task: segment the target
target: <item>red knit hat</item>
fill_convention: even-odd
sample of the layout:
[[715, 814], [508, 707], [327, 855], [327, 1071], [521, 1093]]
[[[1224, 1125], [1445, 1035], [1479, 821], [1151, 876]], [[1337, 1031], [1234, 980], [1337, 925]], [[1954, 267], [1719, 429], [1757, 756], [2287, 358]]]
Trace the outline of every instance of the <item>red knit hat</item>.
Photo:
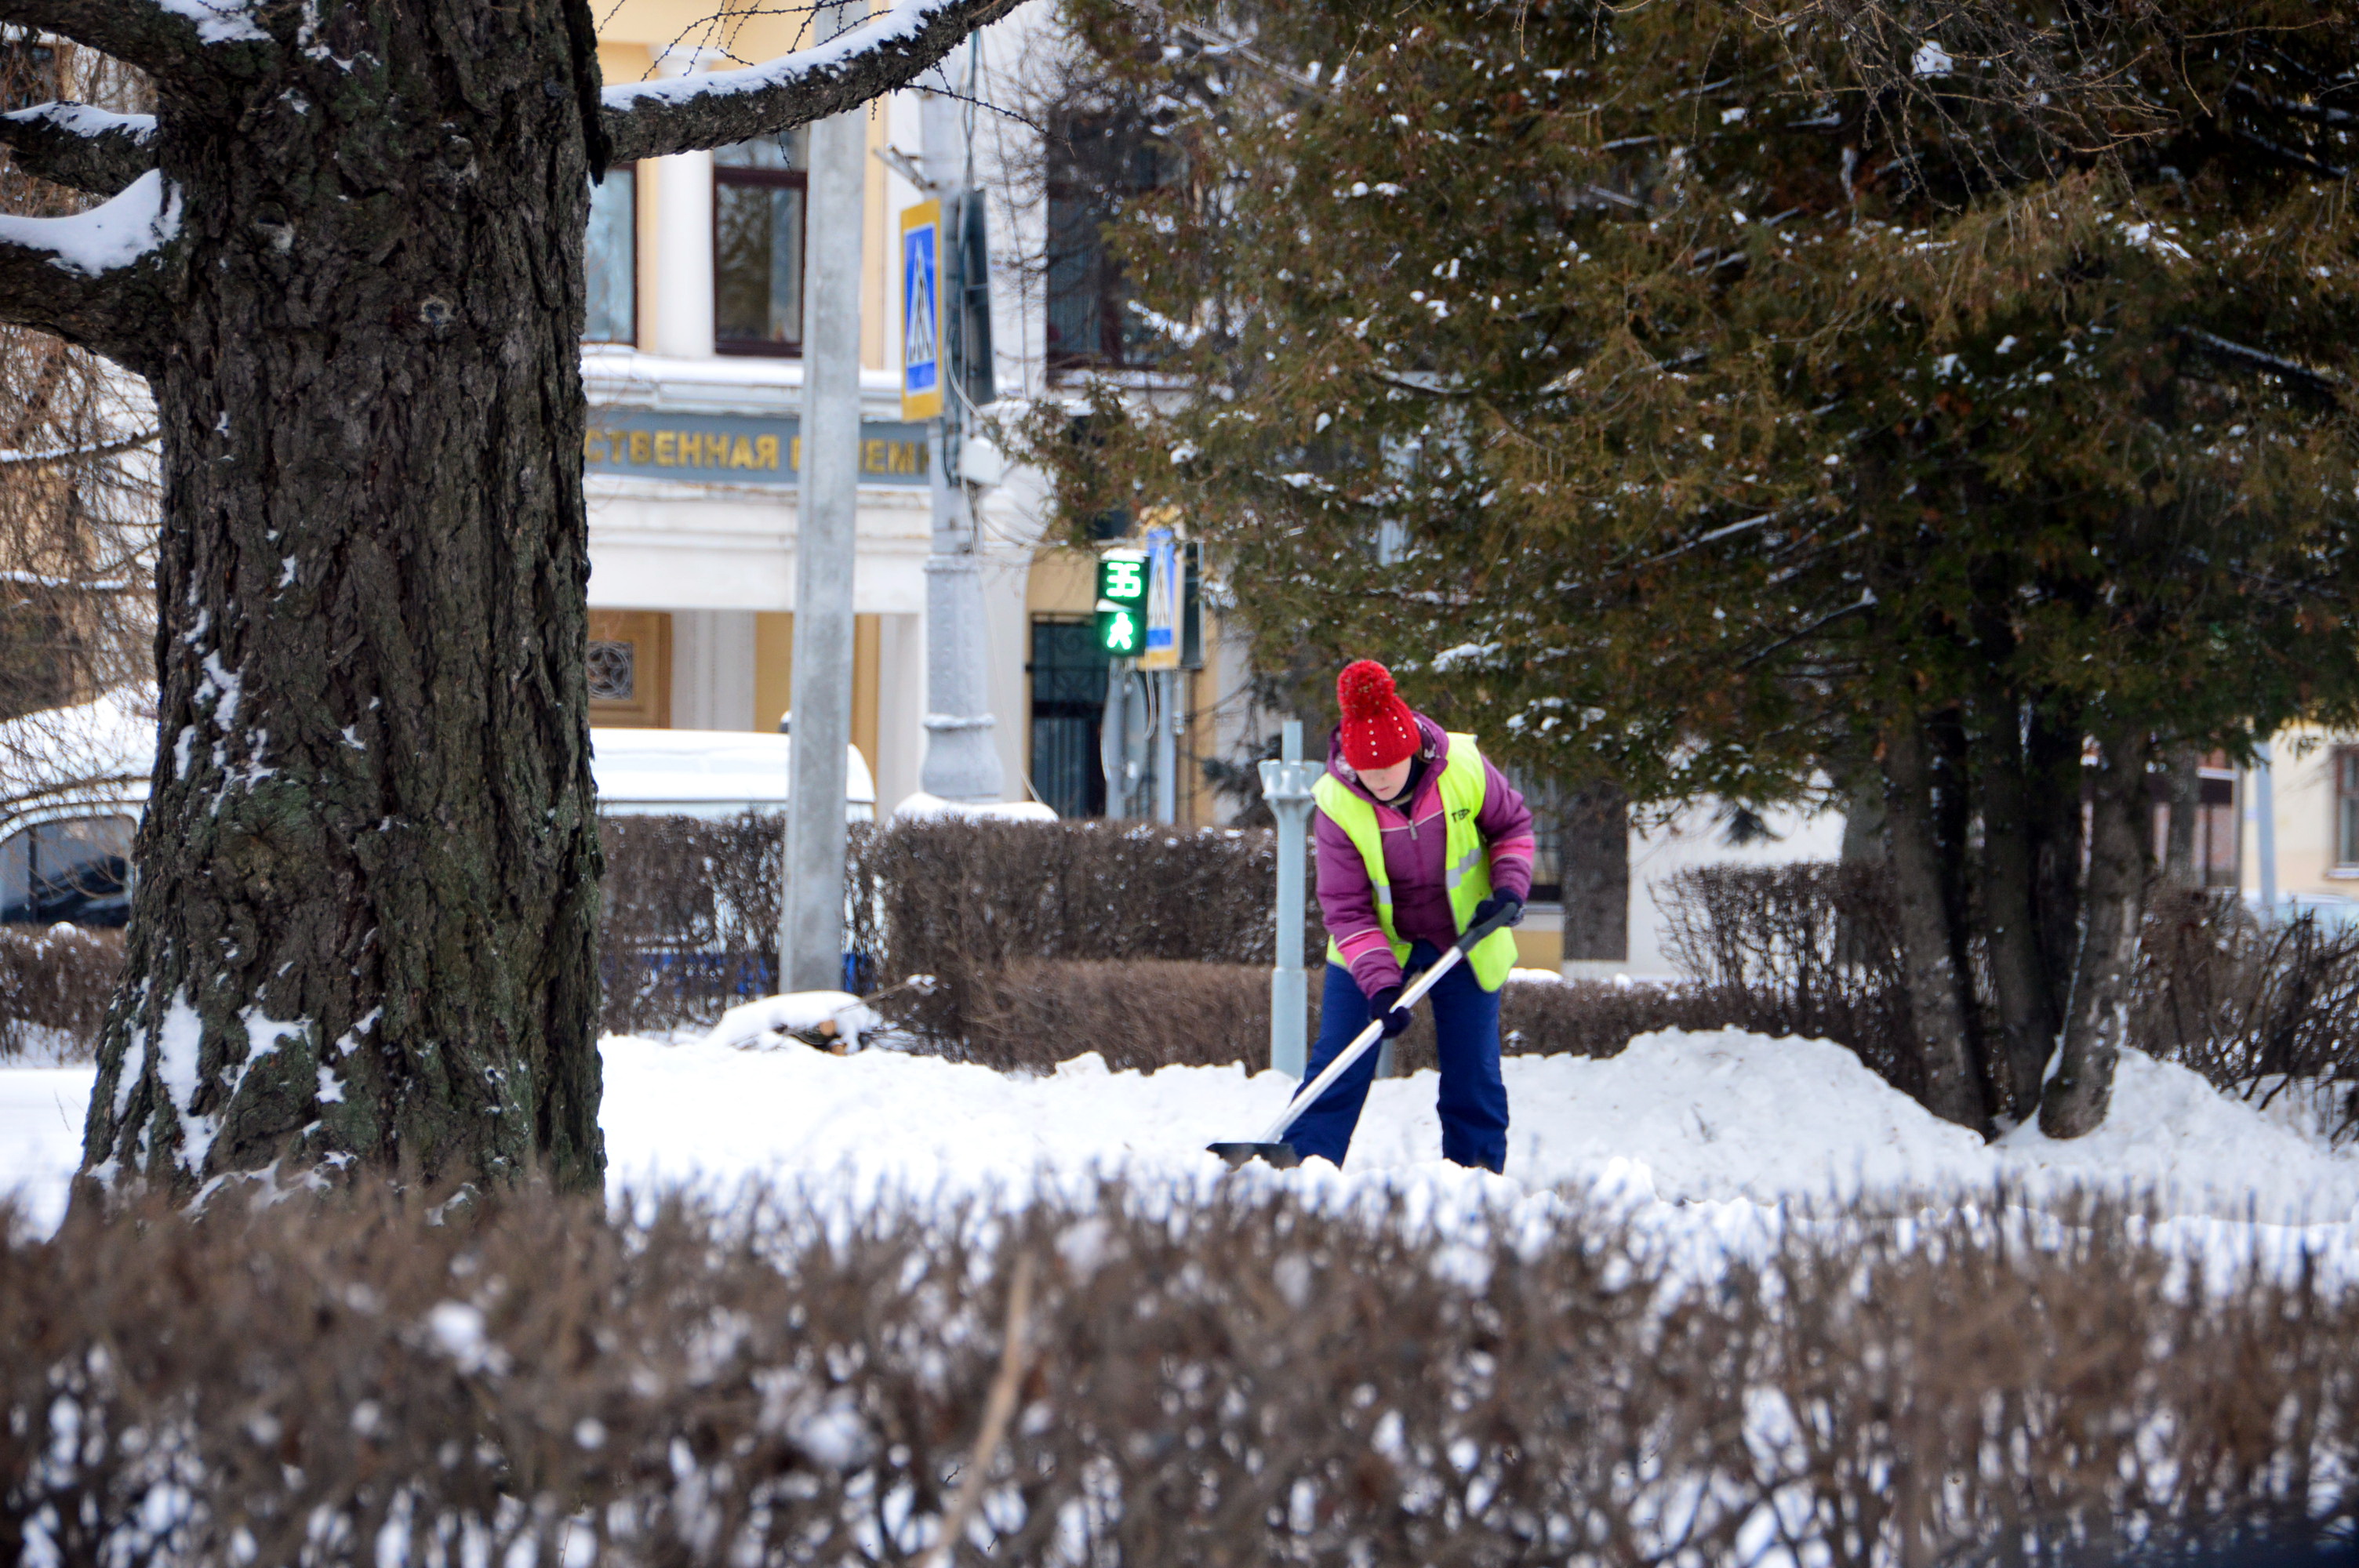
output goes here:
[[1385, 665], [1371, 660], [1358, 660], [1347, 665], [1338, 677], [1337, 695], [1342, 712], [1341, 741], [1344, 760], [1355, 770], [1385, 768], [1408, 760], [1421, 747], [1421, 736], [1412, 711], [1397, 694], [1393, 678]]

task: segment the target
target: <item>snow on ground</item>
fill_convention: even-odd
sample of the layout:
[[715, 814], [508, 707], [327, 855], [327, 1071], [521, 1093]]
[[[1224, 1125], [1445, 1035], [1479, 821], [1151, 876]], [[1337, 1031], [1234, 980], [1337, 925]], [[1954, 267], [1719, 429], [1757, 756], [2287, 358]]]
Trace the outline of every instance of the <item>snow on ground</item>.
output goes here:
[[[2088, 1139], [2060, 1144], [2023, 1128], [1993, 1144], [1932, 1118], [1834, 1044], [1723, 1031], [1644, 1034], [1614, 1059], [1511, 1056], [1503, 1064], [1514, 1118], [1504, 1179], [1441, 1164], [1432, 1074], [1376, 1084], [1344, 1172], [1321, 1167], [1260, 1176], [1328, 1193], [1398, 1190], [1420, 1205], [1460, 1208], [1518, 1205], [1561, 1190], [1597, 1193], [1660, 1215], [1680, 1205], [1696, 1226], [1741, 1228], [1756, 1206], [1843, 1193], [2006, 1185], [2030, 1198], [2082, 1184], [2150, 1191], [2168, 1213], [2315, 1227], [2294, 1235], [2359, 1254], [2359, 1150], [2334, 1151], [2300, 1116], [2223, 1098], [2190, 1071], [2126, 1054], [2106, 1126]], [[1022, 1193], [1035, 1181], [1123, 1171], [1136, 1184], [1198, 1184], [1222, 1174], [1206, 1141], [1257, 1136], [1290, 1091], [1291, 1080], [1234, 1066], [1113, 1074], [1092, 1054], [1036, 1077], [875, 1048], [841, 1058], [788, 1043], [759, 1051], [733, 1048], [719, 1030], [680, 1044], [615, 1036], [603, 1042], [610, 1181], [617, 1191], [690, 1181], [731, 1184], [749, 1176], [847, 1185], [851, 1193]], [[0, 1070], [0, 1189], [20, 1188], [37, 1225], [54, 1224], [76, 1156], [89, 1068]]]
[[95, 1071], [91, 1066], [32, 1067], [0, 1066], [0, 1195], [14, 1195], [39, 1229], [52, 1229], [63, 1213], [70, 1178], [80, 1162], [82, 1127]]

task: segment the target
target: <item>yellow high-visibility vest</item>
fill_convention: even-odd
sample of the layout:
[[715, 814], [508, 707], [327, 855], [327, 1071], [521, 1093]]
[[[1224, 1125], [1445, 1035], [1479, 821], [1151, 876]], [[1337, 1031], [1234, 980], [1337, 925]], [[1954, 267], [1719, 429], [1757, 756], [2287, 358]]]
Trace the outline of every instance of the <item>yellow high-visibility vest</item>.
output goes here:
[[[1473, 910], [1492, 894], [1489, 851], [1477, 824], [1486, 796], [1487, 771], [1472, 735], [1452, 732], [1439, 784], [1446, 828], [1444, 858], [1447, 893], [1457, 930], [1462, 934], [1472, 925]], [[1322, 773], [1313, 789], [1318, 808], [1344, 829], [1362, 857], [1373, 887], [1377, 918], [1397, 960], [1406, 966], [1411, 945], [1398, 937], [1394, 926], [1391, 891], [1375, 805], [1330, 773]], [[1487, 990], [1498, 990], [1516, 961], [1517, 949], [1510, 931], [1502, 927], [1475, 945], [1466, 957], [1479, 983]], [[1331, 937], [1326, 957], [1331, 963], [1343, 964], [1339, 945]]]

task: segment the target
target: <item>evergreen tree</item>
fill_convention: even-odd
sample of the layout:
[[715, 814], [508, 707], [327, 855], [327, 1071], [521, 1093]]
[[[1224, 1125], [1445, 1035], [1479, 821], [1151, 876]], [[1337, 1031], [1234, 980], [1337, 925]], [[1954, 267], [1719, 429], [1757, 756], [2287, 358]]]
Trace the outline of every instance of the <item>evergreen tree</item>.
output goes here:
[[2288, 719], [2353, 717], [2359, 497], [2348, 387], [2359, 295], [2350, 170], [2359, 123], [2359, 18], [2347, 5], [2156, 0], [2082, 6], [1832, 0], [1774, 13], [1736, 1], [1424, 6], [1399, 20], [1353, 0], [1213, 7], [1072, 0], [1097, 70], [1157, 110], [1190, 178], [1136, 202], [1114, 229], [1141, 314], [1167, 334], [1166, 374], [1194, 395], [1146, 403], [1101, 389], [1087, 449], [1038, 433], [1076, 510], [1172, 503], [1221, 547], [1257, 636], [1389, 660], [1502, 754], [1562, 778], [1612, 777], [1646, 801], [1715, 794], [1757, 803], [1879, 777], [1929, 1105], [1971, 1126], [2031, 1115], [2065, 1135], [2103, 1119], [2148, 875], [2149, 762], [2173, 750], [2248, 747]]

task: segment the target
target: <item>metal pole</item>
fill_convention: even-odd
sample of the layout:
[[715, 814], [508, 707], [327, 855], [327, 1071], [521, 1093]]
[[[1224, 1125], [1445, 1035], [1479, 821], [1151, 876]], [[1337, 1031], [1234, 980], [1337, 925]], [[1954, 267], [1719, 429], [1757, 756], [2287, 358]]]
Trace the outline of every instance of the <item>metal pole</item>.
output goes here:
[[2270, 741], [2264, 741], [2256, 748], [2255, 788], [2260, 901], [2264, 919], [2276, 918], [2278, 895], [2276, 835], [2273, 795], [2273, 769]]
[[[864, 113], [856, 110], [810, 126], [807, 221], [815, 243], [807, 246], [803, 408], [797, 527], [797, 594], [793, 632], [793, 722], [784, 889], [779, 933], [781, 990], [838, 989], [842, 987], [847, 771], [853, 654], [857, 462], [860, 436], [859, 318], [865, 142]], [[815, 27], [824, 40], [864, 20], [865, 5], [856, 1], [820, 10]]]
[[1302, 727], [1299, 720], [1287, 720], [1282, 729], [1281, 760], [1259, 764], [1265, 796], [1277, 821], [1277, 879], [1274, 967], [1272, 974], [1271, 1067], [1299, 1080], [1307, 1066], [1307, 977], [1304, 950], [1304, 912], [1306, 905], [1306, 845], [1314, 784], [1322, 766], [1302, 762]]
[[[927, 562], [927, 740], [919, 780], [921, 791], [945, 800], [966, 803], [997, 802], [1004, 795], [1005, 777], [986, 689], [987, 627], [971, 492], [956, 467], [965, 426], [962, 368], [944, 361], [938, 371], [945, 390], [944, 415], [934, 423], [929, 474], [933, 528]], [[967, 157], [958, 101], [929, 92], [919, 94], [922, 163], [930, 196], [946, 197], [960, 189]], [[946, 316], [962, 297], [964, 278], [954, 287], [951, 263], [962, 252], [948, 225], [949, 204], [945, 203], [945, 223], [937, 242], [942, 266], [939, 308]]]
[[1108, 818], [1120, 819], [1130, 816], [1127, 743], [1130, 667], [1128, 660], [1111, 660], [1107, 673], [1107, 692], [1101, 722], [1100, 761], [1105, 785], [1105, 812]]
[[1177, 780], [1175, 708], [1178, 699], [1179, 686], [1177, 670], [1157, 671], [1156, 728], [1154, 762], [1156, 780], [1156, 819], [1167, 825], [1176, 822]]

